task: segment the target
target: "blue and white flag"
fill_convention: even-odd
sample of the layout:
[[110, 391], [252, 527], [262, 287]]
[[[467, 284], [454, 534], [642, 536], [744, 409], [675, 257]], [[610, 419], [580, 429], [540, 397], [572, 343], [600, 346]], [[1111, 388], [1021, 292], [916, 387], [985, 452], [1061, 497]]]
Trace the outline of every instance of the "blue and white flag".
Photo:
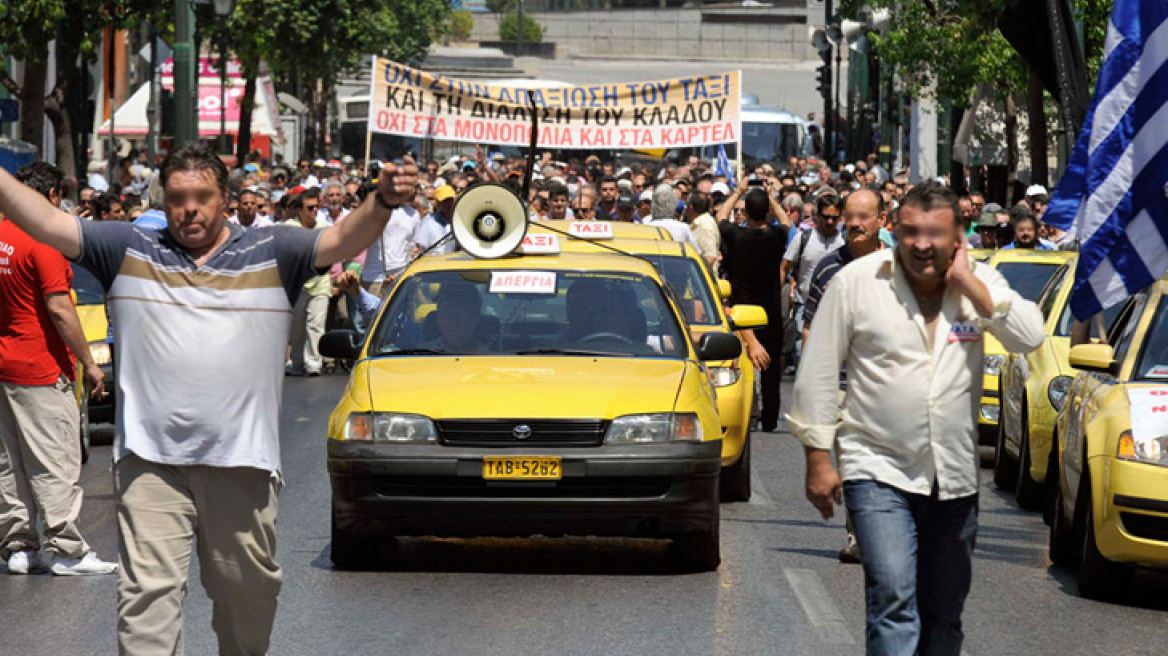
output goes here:
[[731, 190], [736, 189], [736, 182], [735, 177], [723, 145], [719, 145], [719, 148], [714, 170], [714, 176], [725, 176], [728, 182], [727, 183]]
[[1092, 102], [1064, 174], [1042, 221], [1071, 232], [1080, 242], [1080, 254], [1071, 300], [1072, 313], [1081, 321], [1150, 285], [1168, 270], [1168, 110], [1168, 1], [1115, 0], [1104, 48], [1104, 54]]

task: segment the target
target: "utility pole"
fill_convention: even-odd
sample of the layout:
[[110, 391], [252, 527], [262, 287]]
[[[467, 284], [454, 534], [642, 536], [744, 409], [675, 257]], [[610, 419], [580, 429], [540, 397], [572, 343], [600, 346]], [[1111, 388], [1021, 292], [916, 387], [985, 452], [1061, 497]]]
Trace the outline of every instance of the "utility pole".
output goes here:
[[[833, 161], [833, 144], [835, 128], [834, 114], [835, 106], [833, 102], [831, 86], [832, 82], [830, 59], [833, 53], [830, 46], [825, 50], [821, 50], [821, 56], [824, 61], [823, 67], [826, 73], [827, 83], [826, 93], [823, 94], [824, 100], [824, 114], [822, 123], [824, 146], [824, 161], [830, 165]], [[824, 26], [825, 34], [833, 19], [833, 0], [825, 0], [825, 19]]]
[[175, 0], [175, 44], [173, 49], [174, 109], [175, 122], [174, 147], [176, 149], [186, 143], [197, 139], [197, 98], [195, 94], [196, 75], [192, 39], [193, 26], [195, 21], [192, 0]]

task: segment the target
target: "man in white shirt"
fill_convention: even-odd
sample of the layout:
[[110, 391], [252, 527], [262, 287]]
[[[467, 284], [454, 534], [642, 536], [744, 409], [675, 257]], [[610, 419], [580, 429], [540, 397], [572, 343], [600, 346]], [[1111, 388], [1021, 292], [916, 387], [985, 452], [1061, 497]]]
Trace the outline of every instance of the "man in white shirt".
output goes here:
[[[1017, 294], [994, 268], [973, 262], [966, 251], [955, 194], [942, 186], [930, 182], [913, 189], [904, 199], [896, 232], [897, 245], [853, 262], [835, 276], [823, 297], [798, 372], [788, 424], [806, 447], [806, 496], [825, 518], [833, 516], [833, 505], [845, 500], [864, 559], [867, 617], [867, 654], [959, 655], [962, 646], [961, 613], [971, 582], [971, 559], [977, 528], [978, 461], [976, 420], [982, 384], [984, 333], [990, 332], [1010, 351], [1029, 352], [1043, 343], [1042, 317], [1037, 307]], [[849, 387], [842, 409], [838, 405], [838, 371], [846, 363]], [[832, 464], [830, 450], [835, 446], [844, 483]]]
[[[451, 232], [451, 220], [454, 203], [457, 194], [451, 185], [442, 185], [435, 190], [435, 204], [434, 211], [423, 219], [418, 228], [416, 239], [417, 246], [421, 251], [425, 251]], [[447, 239], [443, 244], [434, 248], [427, 253], [436, 255], [449, 253], [454, 251], [456, 245], [453, 239]]]
[[836, 194], [823, 194], [816, 200], [817, 209], [814, 229], [803, 231], [790, 240], [782, 261], [781, 278], [785, 282], [790, 275], [794, 280], [788, 291], [787, 301], [791, 309], [787, 317], [794, 316], [794, 340], [784, 344], [784, 353], [791, 357], [787, 360], [791, 366], [797, 365], [799, 344], [803, 326], [803, 305], [808, 294], [813, 272], [820, 261], [829, 253], [843, 246], [845, 240], [838, 227], [843, 207], [841, 199]]
[[699, 191], [690, 192], [686, 213], [690, 221], [690, 227], [703, 257], [710, 265], [712, 270], [717, 272], [720, 246], [720, 237], [717, 222], [709, 211], [709, 195]]
[[685, 223], [674, 218], [677, 208], [677, 198], [672, 186], [668, 184], [660, 184], [653, 191], [650, 217], [643, 219], [643, 223], [664, 227], [675, 241], [688, 243], [701, 250], [689, 226]]
[[345, 188], [340, 181], [331, 181], [325, 184], [322, 199], [322, 205], [316, 221], [325, 225], [332, 225], [341, 221], [349, 212], [344, 206]]
[[259, 199], [256, 191], [249, 189], [244, 189], [239, 194], [238, 199], [239, 203], [237, 213], [228, 218], [229, 222], [245, 227], [256, 228], [274, 225], [271, 218], [259, 212]]
[[367, 250], [362, 271], [362, 283], [369, 292], [380, 297], [385, 287], [391, 284], [411, 262], [417, 234], [422, 217], [413, 205], [404, 205], [395, 209], [380, 236]]

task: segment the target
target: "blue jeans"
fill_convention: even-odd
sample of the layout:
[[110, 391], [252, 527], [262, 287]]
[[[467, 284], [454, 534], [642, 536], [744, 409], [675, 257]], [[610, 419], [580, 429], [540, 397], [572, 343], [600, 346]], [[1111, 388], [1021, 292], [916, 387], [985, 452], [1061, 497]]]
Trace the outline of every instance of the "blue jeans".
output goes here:
[[879, 482], [865, 480], [844, 482], [844, 497], [863, 558], [866, 598], [866, 641], [868, 656], [959, 656], [962, 644], [961, 614], [971, 584], [971, 563], [977, 529], [978, 495], [944, 501], [938, 500], [935, 487], [932, 495], [911, 494]]

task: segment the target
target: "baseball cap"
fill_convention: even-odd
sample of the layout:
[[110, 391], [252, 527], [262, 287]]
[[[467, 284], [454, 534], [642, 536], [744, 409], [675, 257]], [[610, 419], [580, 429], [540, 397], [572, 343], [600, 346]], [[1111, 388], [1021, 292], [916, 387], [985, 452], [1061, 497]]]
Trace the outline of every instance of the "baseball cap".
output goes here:
[[244, 165], [243, 170], [247, 172], [257, 172], [260, 168], [254, 163], [248, 163]]
[[1042, 185], [1036, 184], [1028, 187], [1025, 194], [1028, 197], [1041, 195], [1045, 195], [1048, 193], [1046, 188]]
[[322, 168], [327, 166], [326, 160], [319, 158], [313, 162], [313, 166]]
[[731, 193], [728, 185], [724, 182], [716, 182], [711, 185], [710, 192], [712, 194], [720, 193], [727, 196]]
[[[631, 193], [621, 193], [618, 197], [616, 203], [617, 207], [622, 207], [631, 208], [636, 206], [636, 200]], [[651, 193], [650, 198], [651, 200]]]
[[329, 161], [328, 165], [330, 168], [334, 168], [338, 169], [342, 167], [342, 165], [340, 161], [336, 159], [332, 159], [334, 160]]
[[988, 227], [997, 227], [997, 220], [995, 215], [993, 212], [983, 211], [980, 215], [977, 224], [977, 228]]
[[476, 162], [468, 160], [462, 164], [462, 169], [465, 170], [469, 169], [474, 171], [477, 167]]
[[455, 198], [457, 194], [453, 187], [449, 185], [445, 185], [438, 187], [435, 191], [435, 199], [438, 203], [446, 200]]
[[638, 198], [638, 202], [642, 202], [647, 201], [651, 202], [652, 200], [653, 194], [652, 190], [643, 190]]

